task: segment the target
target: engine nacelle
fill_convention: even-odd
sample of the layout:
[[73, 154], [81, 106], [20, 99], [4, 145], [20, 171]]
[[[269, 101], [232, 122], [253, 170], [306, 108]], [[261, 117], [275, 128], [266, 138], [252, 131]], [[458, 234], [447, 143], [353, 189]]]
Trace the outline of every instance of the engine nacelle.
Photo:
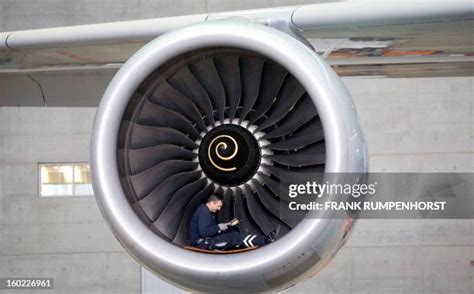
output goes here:
[[[279, 201], [285, 201], [279, 191], [281, 172], [302, 173], [310, 172], [341, 173], [367, 171], [367, 152], [352, 99], [339, 77], [312, 49], [287, 34], [271, 28], [249, 22], [226, 20], [193, 25], [156, 38], [133, 55], [120, 69], [109, 85], [99, 106], [93, 130], [91, 159], [94, 190], [100, 209], [117, 239], [138, 262], [164, 279], [184, 289], [201, 292], [228, 291], [259, 291], [282, 290], [315, 273], [328, 263], [342, 244], [350, 222], [341, 217], [309, 218], [297, 222], [280, 218]], [[213, 193], [221, 194], [225, 205], [218, 215], [219, 221], [227, 221], [235, 217], [245, 220], [242, 224], [247, 231], [267, 235], [277, 232], [275, 242], [252, 251], [228, 255], [205, 254], [184, 249], [190, 217], [198, 205]]]

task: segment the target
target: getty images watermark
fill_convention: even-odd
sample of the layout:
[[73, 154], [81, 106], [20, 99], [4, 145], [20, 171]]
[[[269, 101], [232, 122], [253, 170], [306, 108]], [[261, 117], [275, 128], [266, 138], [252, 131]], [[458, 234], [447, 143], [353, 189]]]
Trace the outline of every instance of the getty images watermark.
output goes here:
[[474, 218], [474, 182], [472, 173], [382, 173], [360, 174], [353, 173], [339, 174], [330, 174], [316, 173], [298, 174], [289, 172], [279, 175], [280, 179], [285, 179], [280, 184], [280, 214], [283, 219], [300, 218], [306, 217], [315, 218], [344, 217], [344, 214], [331, 212], [344, 212], [356, 215], [360, 218], [440, 218], [459, 219]]
[[[362, 210], [366, 211], [389, 210], [445, 210], [446, 201], [410, 201], [406, 202], [402, 201], [328, 201], [322, 202], [312, 201], [309, 203], [299, 203], [296, 201], [289, 202], [289, 210]], [[304, 184], [290, 184], [288, 196], [295, 199], [298, 195], [313, 195], [318, 199], [325, 195], [337, 194], [340, 195], [350, 196], [356, 199], [362, 196], [375, 195], [376, 191], [377, 182], [370, 184], [337, 184], [328, 182], [324, 183], [310, 182], [309, 181]]]

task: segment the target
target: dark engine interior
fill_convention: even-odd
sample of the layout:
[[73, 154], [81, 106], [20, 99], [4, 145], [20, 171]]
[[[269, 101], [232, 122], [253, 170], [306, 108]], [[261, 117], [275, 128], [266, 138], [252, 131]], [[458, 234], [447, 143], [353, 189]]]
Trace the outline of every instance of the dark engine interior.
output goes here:
[[279, 212], [281, 202], [288, 201], [279, 193], [282, 172], [295, 174], [324, 171], [325, 157], [324, 135], [315, 105], [300, 83], [284, 68], [265, 57], [256, 53], [232, 48], [213, 48], [188, 53], [173, 59], [154, 71], [135, 92], [122, 119], [118, 144], [117, 156], [122, 185], [130, 203], [141, 220], [160, 236], [180, 246], [187, 243], [189, 222], [196, 208], [214, 193], [224, 198], [224, 206], [218, 214], [218, 222], [226, 222], [237, 217], [240, 221], [240, 229], [246, 232], [265, 235], [278, 232], [276, 239], [284, 235], [297, 225], [298, 220], [282, 219]]

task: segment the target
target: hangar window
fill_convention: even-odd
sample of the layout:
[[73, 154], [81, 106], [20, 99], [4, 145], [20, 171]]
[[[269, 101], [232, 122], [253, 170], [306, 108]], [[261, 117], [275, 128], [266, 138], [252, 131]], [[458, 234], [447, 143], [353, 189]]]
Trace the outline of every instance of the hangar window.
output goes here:
[[91, 180], [90, 164], [86, 163], [71, 163], [67, 164], [39, 164], [40, 176], [40, 196], [44, 197], [57, 196], [88, 196], [93, 195]]

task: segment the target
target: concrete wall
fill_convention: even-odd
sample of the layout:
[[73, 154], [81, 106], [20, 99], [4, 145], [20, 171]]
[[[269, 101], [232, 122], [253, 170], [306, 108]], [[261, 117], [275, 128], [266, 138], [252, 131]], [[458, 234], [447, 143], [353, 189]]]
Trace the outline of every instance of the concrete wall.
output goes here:
[[[126, 254], [108, 230], [92, 197], [56, 198], [38, 198], [38, 162], [64, 162], [87, 161], [91, 127], [95, 109], [85, 108], [0, 108], [0, 277], [17, 276], [31, 276], [54, 277], [56, 293], [141, 293], [140, 266]], [[392, 220], [359, 220], [348, 242], [329, 265], [316, 277], [290, 289], [287, 293], [474, 293], [474, 222], [461, 220], [412, 221]], [[473, 115], [472, 111], [474, 78], [388, 79], [344, 79], [354, 97], [368, 142], [372, 171], [473, 171]], [[151, 289], [166, 288], [155, 283]]]
[[[75, 197], [59, 197], [39, 198], [38, 193], [38, 162], [80, 162], [89, 160], [89, 149], [90, 133], [96, 108], [0, 108], [0, 277], [53, 277], [55, 293], [140, 293], [140, 266], [125, 253], [106, 225], [93, 196]], [[11, 292], [18, 293], [18, 289]]]

